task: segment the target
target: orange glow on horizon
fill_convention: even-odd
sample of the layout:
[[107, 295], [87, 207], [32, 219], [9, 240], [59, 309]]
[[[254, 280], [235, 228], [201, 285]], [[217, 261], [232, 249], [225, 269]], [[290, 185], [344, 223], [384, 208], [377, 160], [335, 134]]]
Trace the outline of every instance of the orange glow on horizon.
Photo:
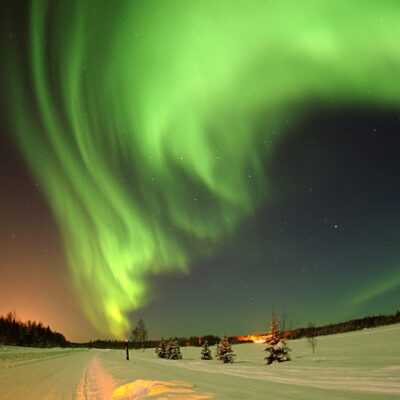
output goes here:
[[[252, 341], [254, 343], [265, 343], [266, 341], [271, 335], [269, 333], [267, 334], [252, 334], [240, 336], [237, 336], [236, 339], [241, 342], [248, 342]], [[283, 333], [283, 337], [286, 339], [290, 337], [292, 332], [290, 331], [286, 331], [284, 332]]]
[[239, 341], [251, 341], [254, 343], [264, 343], [269, 336], [269, 334], [248, 334], [250, 335], [238, 336], [235, 338]]

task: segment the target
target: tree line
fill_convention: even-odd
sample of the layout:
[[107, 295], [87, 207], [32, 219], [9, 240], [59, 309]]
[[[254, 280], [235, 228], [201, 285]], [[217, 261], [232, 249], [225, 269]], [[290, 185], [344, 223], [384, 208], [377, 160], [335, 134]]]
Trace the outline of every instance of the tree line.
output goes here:
[[[105, 340], [99, 339], [84, 343], [71, 343], [71, 346], [76, 347], [82, 347], [104, 349], [124, 349], [126, 345], [126, 341], [116, 340]], [[213, 335], [208, 335], [204, 336], [192, 336], [188, 338], [187, 337], [169, 338], [172, 339], [176, 339], [179, 345], [183, 347], [186, 346], [195, 346], [199, 347], [203, 345], [205, 341], [208, 341], [209, 345], [215, 345], [220, 341], [220, 337]], [[129, 349], [155, 348], [159, 345], [159, 340], [152, 340], [138, 341], [132, 336], [128, 343]], [[231, 343], [238, 343], [235, 337], [230, 337]]]
[[45, 326], [40, 322], [33, 321], [29, 320], [25, 322], [20, 321], [17, 317], [15, 313], [10, 312], [5, 316], [0, 316], [0, 344], [7, 345], [11, 345], [35, 347], [67, 347], [69, 344], [65, 337], [60, 333], [52, 331], [49, 326]]
[[328, 335], [353, 331], [360, 330], [367, 328], [375, 328], [375, 327], [393, 324], [400, 323], [400, 311], [398, 311], [392, 315], [386, 315], [370, 316], [358, 319], [351, 320], [334, 324], [330, 324], [317, 327], [312, 324], [305, 328], [298, 328], [290, 331], [289, 339], [295, 339], [305, 337], [311, 337]]
[[[11, 312], [4, 316], [0, 316], [0, 344], [37, 347], [80, 347], [106, 349], [124, 349], [126, 345], [126, 341], [114, 340], [96, 340], [84, 343], [69, 343], [61, 333], [52, 331], [49, 326], [45, 326], [41, 322], [29, 321], [23, 322], [16, 318], [16, 314]], [[386, 325], [400, 323], [400, 311], [392, 315], [386, 315], [370, 316], [334, 324], [330, 324], [317, 327], [312, 324], [305, 328], [298, 328], [285, 333], [286, 339], [295, 339], [305, 337], [309, 339], [311, 344], [311, 339], [320, 336], [341, 333]], [[138, 325], [132, 332], [132, 336], [128, 343], [129, 349], [152, 348], [157, 348], [159, 340], [149, 340], [143, 321], [139, 321]], [[212, 334], [202, 336], [180, 337], [176, 338], [177, 342], [180, 346], [194, 346], [201, 347], [206, 341], [211, 346], [220, 343], [221, 337]], [[231, 344], [243, 343], [237, 337], [233, 336], [228, 338]]]

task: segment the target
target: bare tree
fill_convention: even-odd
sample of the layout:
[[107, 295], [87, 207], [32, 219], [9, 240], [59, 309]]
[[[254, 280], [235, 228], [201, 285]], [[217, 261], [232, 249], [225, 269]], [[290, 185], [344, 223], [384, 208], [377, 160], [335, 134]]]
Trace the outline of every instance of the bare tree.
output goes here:
[[132, 341], [135, 343], [139, 344], [142, 349], [144, 349], [144, 344], [146, 341], [148, 337], [148, 333], [144, 323], [143, 319], [139, 319], [137, 325], [132, 332]]
[[307, 338], [308, 345], [312, 350], [314, 356], [315, 352], [315, 349], [318, 341], [316, 337], [317, 335], [316, 328], [315, 330], [315, 325], [310, 321], [308, 325]]

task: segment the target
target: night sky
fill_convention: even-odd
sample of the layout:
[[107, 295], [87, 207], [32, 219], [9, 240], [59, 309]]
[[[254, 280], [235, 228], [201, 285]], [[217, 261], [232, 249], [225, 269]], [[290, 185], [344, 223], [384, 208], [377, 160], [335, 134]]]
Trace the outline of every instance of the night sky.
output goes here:
[[0, 314], [15, 310], [21, 319], [40, 320], [75, 341], [109, 337], [124, 338], [139, 317], [144, 319], [151, 337], [214, 334], [236, 335], [267, 331], [272, 310], [285, 319], [287, 328], [329, 323], [372, 314], [396, 312], [400, 302], [400, 186], [400, 41], [400, 3], [391, 1], [281, 2], [251, 1], [140, 1], [102, 2], [88, 1], [1, 2], [0, 187]]

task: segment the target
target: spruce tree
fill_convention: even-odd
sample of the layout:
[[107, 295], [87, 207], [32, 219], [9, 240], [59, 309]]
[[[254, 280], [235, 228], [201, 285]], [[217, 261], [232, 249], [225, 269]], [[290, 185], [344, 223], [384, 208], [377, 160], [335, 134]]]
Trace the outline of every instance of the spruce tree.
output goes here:
[[216, 346], [216, 350], [215, 357], [218, 359], [216, 360], [221, 360], [220, 356], [221, 352], [221, 344], [220, 340], [219, 343], [217, 340]]
[[171, 350], [172, 340], [174, 339], [170, 338], [166, 344], [166, 351], [165, 358], [169, 359], [170, 357]]
[[236, 355], [234, 353], [231, 347], [231, 345], [227, 337], [227, 336], [224, 335], [219, 343], [217, 347], [216, 356], [218, 360], [223, 361], [223, 363], [231, 363], [233, 362]]
[[167, 345], [166, 349], [166, 353], [167, 357], [166, 358], [175, 360], [178, 359], [182, 359], [182, 356], [180, 350], [179, 344], [177, 339], [170, 339], [170, 340]]
[[268, 365], [275, 361], [282, 362], [290, 360], [289, 353], [290, 349], [288, 348], [281, 332], [280, 331], [274, 314], [272, 314], [271, 325], [270, 329], [269, 336], [266, 341], [267, 345], [265, 349], [268, 353], [265, 359]]
[[164, 338], [162, 337], [158, 346], [155, 351], [156, 351], [158, 357], [161, 358], [167, 358], [166, 343], [164, 340]]
[[203, 348], [201, 352], [201, 359], [206, 360], [212, 360], [212, 356], [211, 351], [208, 344], [208, 343], [207, 339], [202, 346]]

